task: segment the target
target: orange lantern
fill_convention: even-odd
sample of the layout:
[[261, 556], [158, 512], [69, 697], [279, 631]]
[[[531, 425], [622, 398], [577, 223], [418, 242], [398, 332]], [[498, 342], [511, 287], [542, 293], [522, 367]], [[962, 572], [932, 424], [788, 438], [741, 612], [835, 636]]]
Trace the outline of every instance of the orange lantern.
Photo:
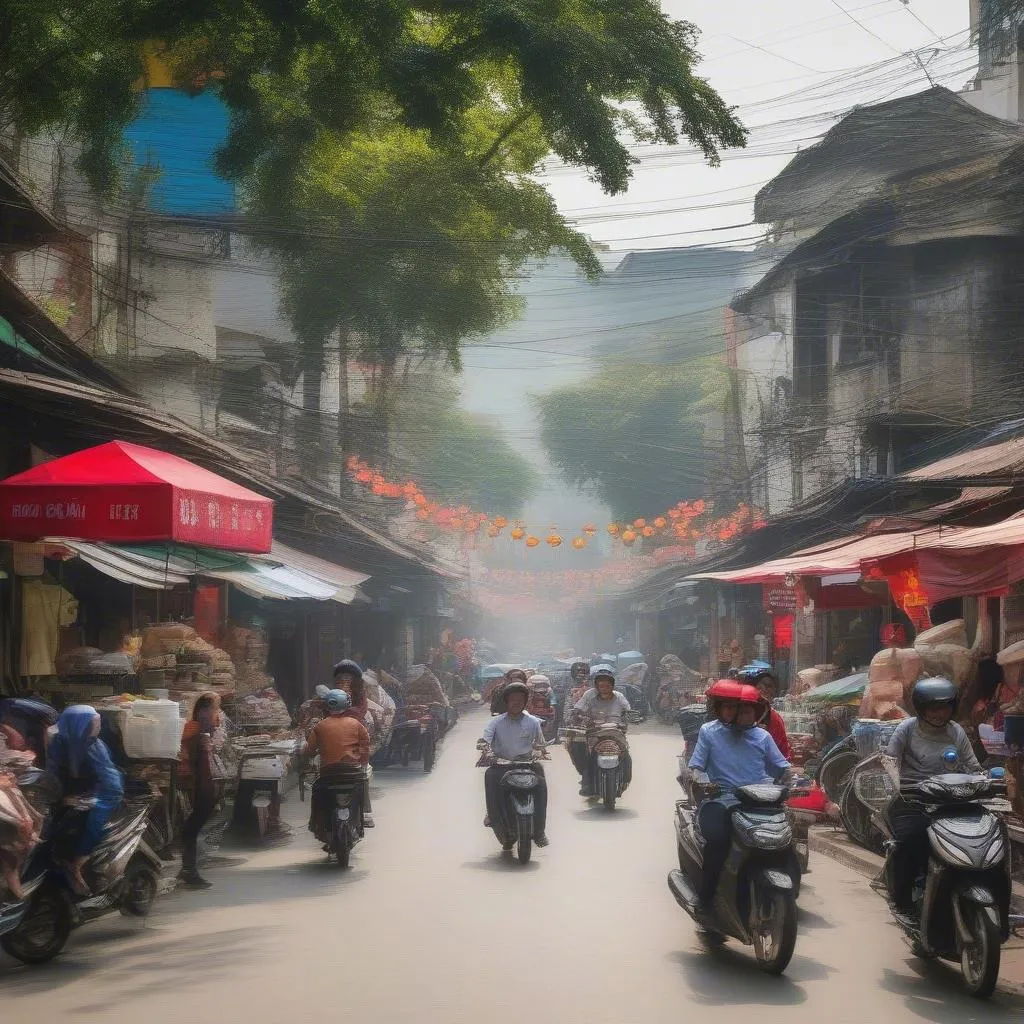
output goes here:
[[647, 524], [645, 518], [641, 517], [634, 520], [633, 527], [636, 529], [643, 529]]
[[667, 525], [667, 521], [665, 517], [659, 515], [654, 521], [654, 526], [659, 529], [663, 529]]
[[682, 516], [682, 512], [679, 508], [675, 507], [670, 509], [668, 513], [669, 518], [676, 520]]
[[577, 550], [581, 550], [585, 548], [587, 544], [586, 538], [582, 537], [575, 537], [572, 542], [572, 547]]
[[417, 492], [413, 498], [414, 502], [418, 507], [422, 508], [428, 504], [427, 498], [421, 493]]
[[496, 538], [500, 535], [500, 531], [496, 525], [491, 525], [488, 530], [488, 535], [491, 539]]
[[508, 521], [506, 517], [498, 515], [494, 520], [493, 524], [499, 531], [508, 525]]
[[582, 531], [587, 537], [592, 537], [596, 534], [597, 530], [596, 526], [590, 523], [583, 526]]
[[372, 479], [372, 473], [367, 469], [361, 469], [356, 475], [357, 482], [364, 484], [370, 483]]
[[642, 533], [645, 538], [649, 538], [653, 536], [655, 532], [654, 528], [650, 526], [643, 527]]
[[423, 508], [419, 508], [416, 513], [417, 520], [425, 521], [430, 518], [430, 513], [427, 509]]
[[534, 548], [538, 546], [540, 542], [538, 538], [531, 535], [526, 538], [526, 546], [529, 548]]
[[620, 535], [621, 527], [616, 523], [612, 523], [608, 525], [607, 530], [610, 535], [614, 537]]
[[457, 516], [449, 520], [449, 524], [452, 529], [457, 530], [461, 529], [463, 525], [463, 519]]
[[562, 544], [562, 537], [552, 532], [546, 539], [548, 545], [553, 548], [556, 548]]
[[638, 534], [631, 529], [628, 529], [622, 532], [621, 539], [624, 545], [631, 546], [635, 543]]
[[511, 531], [510, 535], [513, 540], [518, 541], [522, 539], [525, 535], [525, 530], [521, 527], [518, 526]]

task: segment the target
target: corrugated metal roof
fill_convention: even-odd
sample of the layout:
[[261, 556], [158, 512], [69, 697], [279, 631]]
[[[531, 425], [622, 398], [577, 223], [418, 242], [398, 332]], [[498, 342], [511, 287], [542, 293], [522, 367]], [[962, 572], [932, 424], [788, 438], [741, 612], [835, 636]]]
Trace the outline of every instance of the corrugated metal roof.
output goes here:
[[150, 589], [169, 589], [181, 585], [188, 585], [192, 574], [182, 571], [179, 566], [140, 557], [131, 552], [123, 551], [109, 545], [62, 539], [56, 542], [73, 551], [87, 563], [99, 571], [122, 582]]
[[371, 577], [299, 550], [274, 540], [269, 557], [262, 560], [279, 559], [284, 564], [307, 573], [312, 576], [335, 584], [341, 590], [355, 591]]
[[1013, 475], [1024, 472], [1024, 438], [1013, 438], [999, 443], [958, 453], [904, 474], [899, 478], [907, 480], [955, 480], [959, 478], [974, 479], [990, 476]]

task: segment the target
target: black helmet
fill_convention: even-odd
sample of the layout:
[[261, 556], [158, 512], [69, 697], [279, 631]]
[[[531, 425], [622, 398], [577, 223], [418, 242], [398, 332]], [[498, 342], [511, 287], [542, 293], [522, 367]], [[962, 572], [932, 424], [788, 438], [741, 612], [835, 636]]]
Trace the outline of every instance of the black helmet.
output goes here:
[[335, 679], [342, 673], [349, 673], [361, 681], [363, 674], [362, 668], [355, 662], [349, 659], [344, 659], [333, 666], [332, 674]]
[[497, 704], [502, 711], [507, 710], [507, 698], [511, 693], [516, 692], [522, 693], [528, 701], [531, 693], [526, 683], [515, 680], [508, 683], [502, 688], [497, 699]]
[[911, 700], [915, 711], [920, 715], [928, 708], [943, 705], [955, 706], [959, 694], [956, 686], [950, 681], [941, 677], [933, 677], [920, 680], [913, 687]]

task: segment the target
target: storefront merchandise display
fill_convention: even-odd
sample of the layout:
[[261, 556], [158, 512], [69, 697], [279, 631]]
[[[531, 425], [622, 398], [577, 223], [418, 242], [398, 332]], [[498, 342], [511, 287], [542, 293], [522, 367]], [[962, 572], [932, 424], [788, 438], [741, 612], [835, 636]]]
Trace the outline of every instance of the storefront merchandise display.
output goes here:
[[78, 615], [78, 602], [74, 596], [58, 584], [40, 579], [22, 579], [20, 674], [24, 677], [57, 675], [56, 658], [59, 650], [61, 629], [69, 627], [76, 622]]

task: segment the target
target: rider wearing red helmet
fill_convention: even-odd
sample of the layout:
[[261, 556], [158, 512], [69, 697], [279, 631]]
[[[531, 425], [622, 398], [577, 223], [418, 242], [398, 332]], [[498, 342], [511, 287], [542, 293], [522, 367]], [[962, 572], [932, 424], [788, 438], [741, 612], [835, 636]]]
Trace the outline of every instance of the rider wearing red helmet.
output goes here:
[[689, 764], [697, 781], [709, 786], [717, 792], [702, 804], [698, 813], [698, 822], [705, 841], [701, 885], [699, 894], [701, 907], [708, 910], [713, 900], [719, 876], [729, 849], [732, 810], [739, 803], [733, 792], [738, 788], [770, 780], [787, 781], [792, 768], [768, 732], [756, 724], [761, 696], [755, 687], [730, 680], [721, 680], [710, 688], [707, 695], [717, 718], [701, 727]]

